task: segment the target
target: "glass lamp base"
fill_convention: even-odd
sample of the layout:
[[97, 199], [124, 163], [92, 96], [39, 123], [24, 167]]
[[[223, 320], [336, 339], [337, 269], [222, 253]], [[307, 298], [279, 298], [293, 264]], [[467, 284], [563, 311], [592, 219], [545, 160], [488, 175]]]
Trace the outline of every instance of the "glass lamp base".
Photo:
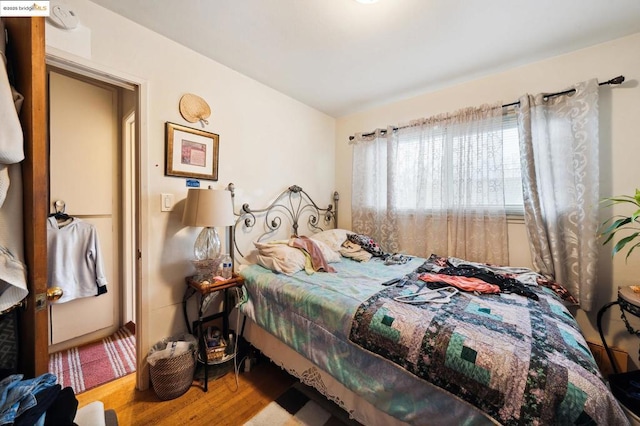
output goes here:
[[209, 259], [216, 259], [220, 256], [221, 246], [220, 239], [216, 230], [214, 227], [205, 227], [198, 236], [195, 242], [194, 249], [194, 253], [195, 259], [199, 261]]

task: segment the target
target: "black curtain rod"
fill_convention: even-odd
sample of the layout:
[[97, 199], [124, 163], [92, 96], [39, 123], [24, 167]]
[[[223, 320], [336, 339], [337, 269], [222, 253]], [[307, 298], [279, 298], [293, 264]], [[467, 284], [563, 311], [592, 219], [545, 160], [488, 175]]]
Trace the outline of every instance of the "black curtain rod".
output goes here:
[[[616, 85], [621, 84], [625, 81], [625, 77], [621, 75], [613, 78], [607, 81], [599, 83], [599, 86], [608, 85]], [[575, 92], [575, 89], [570, 89], [565, 91], [554, 93], [552, 93], [545, 95], [545, 101], [549, 98], [564, 95]], [[516, 101], [511, 103], [502, 105], [503, 108], [506, 108], [520, 105], [520, 101]], [[361, 135], [364, 136], [371, 136], [375, 134], [375, 131]], [[409, 126], [403, 126], [401, 127], [394, 127], [393, 129], [394, 131]], [[349, 140], [353, 140], [356, 136], [349, 136]], [[386, 133], [385, 128], [380, 132]]]

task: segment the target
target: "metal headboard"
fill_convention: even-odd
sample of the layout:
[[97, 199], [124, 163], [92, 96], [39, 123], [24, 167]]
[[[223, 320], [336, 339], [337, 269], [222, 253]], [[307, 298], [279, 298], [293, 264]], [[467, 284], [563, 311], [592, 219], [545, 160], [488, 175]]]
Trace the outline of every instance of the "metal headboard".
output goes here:
[[[306, 224], [306, 228], [301, 231], [317, 232], [337, 227], [339, 195], [337, 191], [333, 193], [333, 204], [329, 204], [326, 208], [319, 207], [307, 193], [299, 185], [292, 185], [278, 195], [271, 204], [261, 209], [253, 209], [246, 203], [242, 205], [239, 212], [235, 212], [235, 187], [231, 182], [227, 188], [231, 193], [234, 204], [234, 213], [237, 218], [231, 230], [231, 236], [234, 249], [241, 257], [245, 257], [238, 244], [238, 233], [256, 235], [251, 241], [261, 241], [267, 237], [272, 236], [280, 230], [283, 223], [289, 223], [291, 227], [291, 232], [289, 236], [299, 236], [300, 224]], [[262, 224], [261, 230], [255, 227]]]

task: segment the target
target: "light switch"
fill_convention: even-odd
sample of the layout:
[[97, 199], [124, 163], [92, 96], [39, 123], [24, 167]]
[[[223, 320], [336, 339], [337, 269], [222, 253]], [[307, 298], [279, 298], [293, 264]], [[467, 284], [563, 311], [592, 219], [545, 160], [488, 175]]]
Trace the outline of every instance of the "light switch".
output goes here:
[[164, 193], [162, 194], [161, 195], [161, 211], [164, 212], [171, 211], [173, 207], [174, 203], [174, 194], [170, 194]]

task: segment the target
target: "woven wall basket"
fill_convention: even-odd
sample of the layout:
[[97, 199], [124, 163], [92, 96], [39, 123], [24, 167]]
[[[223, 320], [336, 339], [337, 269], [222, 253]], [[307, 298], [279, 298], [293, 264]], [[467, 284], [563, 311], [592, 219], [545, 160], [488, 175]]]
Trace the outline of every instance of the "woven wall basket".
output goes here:
[[181, 355], [174, 357], [162, 359], [158, 359], [154, 365], [150, 367], [151, 380], [154, 391], [161, 400], [168, 400], [176, 398], [184, 394], [192, 384], [195, 370], [195, 351], [190, 351]]

